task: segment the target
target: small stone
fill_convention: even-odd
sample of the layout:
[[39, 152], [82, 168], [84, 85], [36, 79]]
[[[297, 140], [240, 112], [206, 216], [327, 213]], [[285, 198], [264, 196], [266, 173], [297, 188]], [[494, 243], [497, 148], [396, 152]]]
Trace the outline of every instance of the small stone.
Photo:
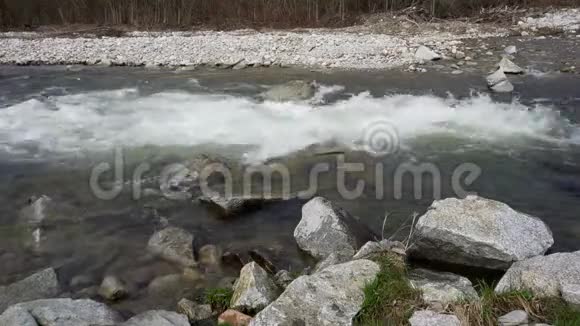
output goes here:
[[524, 72], [524, 70], [506, 57], [503, 57], [501, 61], [498, 63], [497, 67], [503, 71], [504, 73], [513, 74], [520, 74]]
[[528, 323], [528, 313], [522, 310], [516, 310], [498, 318], [498, 322], [500, 326], [510, 326], [527, 325]]
[[452, 315], [443, 314], [439, 314], [435, 312], [427, 310], [422, 310], [420, 311], [416, 311], [409, 320], [410, 326], [460, 326], [461, 324], [459, 320], [456, 316]]
[[441, 55], [440, 55], [429, 48], [425, 46], [421, 45], [417, 50], [415, 54], [415, 58], [419, 61], [432, 61], [441, 59]]
[[465, 61], [461, 61], [457, 62], [458, 67], [459, 66], [461, 66], [465, 65]]
[[517, 53], [517, 47], [513, 45], [509, 46], [504, 49], [504, 53], [508, 54], [509, 55], [513, 55]]
[[249, 316], [235, 310], [230, 309], [222, 313], [218, 318], [218, 325], [241, 326], [248, 326], [253, 318]]
[[165, 260], [185, 266], [195, 266], [196, 264], [193, 253], [193, 244], [194, 236], [185, 230], [175, 227], [168, 227], [159, 231], [152, 235], [148, 243], [147, 249], [153, 254], [159, 256]]
[[133, 317], [124, 323], [123, 323], [118, 326], [190, 326], [189, 322], [186, 316], [175, 312], [166, 311], [162, 310], [152, 310], [140, 314]]
[[255, 262], [251, 262], [243, 267], [240, 272], [240, 276], [238, 280], [235, 284], [230, 306], [233, 309], [250, 312], [258, 312], [275, 300], [279, 294], [278, 288], [274, 282], [269, 276], [267, 272]]
[[186, 315], [191, 322], [195, 322], [210, 319], [212, 316], [212, 310], [211, 305], [200, 305], [193, 302], [189, 300], [184, 298], [179, 301], [177, 307], [177, 312]]
[[453, 76], [454, 75], [458, 75], [463, 73], [463, 71], [461, 70], [456, 70], [452, 71]]
[[99, 293], [104, 299], [112, 301], [116, 301], [125, 298], [129, 293], [124, 283], [115, 276], [106, 276], [103, 280], [101, 284], [99, 289]]

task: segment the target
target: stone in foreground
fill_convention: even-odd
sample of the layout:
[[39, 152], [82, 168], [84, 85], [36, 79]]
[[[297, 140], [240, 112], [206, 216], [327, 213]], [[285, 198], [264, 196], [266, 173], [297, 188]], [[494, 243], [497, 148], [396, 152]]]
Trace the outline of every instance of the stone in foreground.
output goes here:
[[369, 241], [359, 249], [359, 251], [351, 258], [355, 260], [358, 259], [371, 259], [382, 255], [388, 253], [394, 253], [402, 256], [406, 255], [405, 245], [398, 241], [383, 240], [379, 242]]
[[497, 285], [495, 291], [499, 293], [507, 292], [511, 290], [528, 290], [539, 296], [551, 296], [555, 297], [560, 295], [562, 288], [572, 284], [580, 284], [580, 251], [570, 253], [557, 253], [546, 256], [539, 256], [515, 263], [508, 270]]
[[429, 48], [425, 46], [421, 45], [423, 46], [419, 46], [415, 54], [415, 58], [420, 61], [432, 61], [441, 59], [440, 55]]
[[177, 307], [177, 311], [182, 314], [186, 315], [191, 322], [195, 322], [207, 320], [211, 318], [213, 314], [211, 306], [206, 304], [202, 305], [196, 303], [184, 298], [179, 301]]
[[234, 291], [230, 305], [232, 309], [249, 312], [256, 312], [261, 310], [277, 298], [279, 291], [277, 286], [269, 276], [267, 272], [255, 262], [251, 262], [243, 267], [240, 273], [240, 277], [236, 282], [234, 286]]
[[40, 299], [45, 299], [54, 297], [58, 295], [60, 291], [60, 287], [55, 270], [52, 268], [47, 268], [28, 277], [22, 280], [7, 286], [0, 286], [0, 312], [4, 311], [5, 309], [14, 304]]
[[149, 240], [147, 248], [149, 252], [171, 262], [184, 266], [195, 266], [196, 264], [193, 251], [193, 244], [194, 236], [185, 230], [175, 227], [168, 227], [153, 234]]
[[528, 323], [528, 315], [526, 311], [520, 310], [516, 310], [498, 318], [498, 322], [500, 326], [510, 326], [527, 325]]
[[273, 86], [272, 88], [265, 92], [260, 95], [264, 100], [281, 102], [288, 101], [301, 101], [309, 99], [313, 97], [317, 88], [315, 83], [313, 82], [298, 80], [294, 80], [296, 81], [291, 81], [285, 84]]
[[55, 299], [44, 299], [18, 304], [7, 309], [0, 317], [0, 325], [5, 326], [79, 326], [114, 325], [123, 321], [119, 313], [111, 309], [104, 304], [89, 300]]
[[422, 297], [425, 302], [430, 304], [438, 302], [445, 305], [463, 300], [474, 300], [478, 299], [477, 293], [473, 287], [471, 281], [464, 277], [451, 273], [439, 272], [423, 269], [415, 269], [409, 273], [409, 279], [412, 286], [422, 292]]
[[508, 268], [515, 262], [543, 254], [552, 246], [554, 242], [551, 231], [544, 222], [537, 218], [514, 210], [506, 204], [476, 196], [469, 196], [464, 199], [449, 198], [444, 200], [436, 201], [432, 204], [427, 213], [420, 218], [415, 226], [414, 243], [411, 249], [414, 256], [432, 260], [491, 269], [503, 270]]
[[230, 309], [222, 313], [218, 318], [218, 325], [241, 326], [248, 326], [252, 318], [249, 316], [235, 310]]
[[190, 326], [188, 319], [185, 315], [179, 314], [175, 312], [166, 311], [162, 310], [151, 310], [153, 311], [148, 311], [135, 316], [123, 323], [118, 326]]
[[427, 310], [423, 310], [421, 311], [416, 311], [409, 320], [410, 326], [461, 326], [459, 319], [453, 315], [443, 314], [439, 314], [435, 312]]
[[342, 264], [331, 266], [320, 272], [309, 276], [302, 276], [291, 283], [279, 298], [255, 316], [250, 325], [254, 326], [289, 325], [331, 325], [335, 326], [352, 325], [353, 318], [359, 311], [364, 300], [364, 294], [363, 290], [366, 285], [374, 280], [380, 269], [379, 265], [369, 260], [357, 260]]
[[370, 232], [345, 210], [335, 205], [327, 199], [322, 197], [316, 197], [305, 204], [302, 209], [302, 218], [294, 232], [294, 237], [299, 247], [303, 250], [319, 260], [323, 260], [333, 253], [341, 257], [349, 256], [352, 257], [363, 244], [372, 239]]

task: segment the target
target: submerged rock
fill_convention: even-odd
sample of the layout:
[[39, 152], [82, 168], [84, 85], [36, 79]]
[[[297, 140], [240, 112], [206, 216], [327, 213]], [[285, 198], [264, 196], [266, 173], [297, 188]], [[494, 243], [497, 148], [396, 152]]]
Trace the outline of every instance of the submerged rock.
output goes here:
[[175, 227], [168, 227], [154, 233], [149, 240], [147, 248], [149, 252], [171, 262], [179, 264], [183, 266], [195, 266], [196, 264], [193, 251], [193, 244], [194, 236], [190, 233], [183, 229]]
[[528, 290], [539, 296], [551, 296], [555, 297], [560, 295], [562, 288], [572, 284], [580, 284], [580, 251], [570, 253], [557, 253], [546, 256], [540, 256], [514, 263], [508, 270], [497, 285], [495, 291], [499, 293], [507, 292], [511, 290]]
[[357, 220], [343, 209], [335, 205], [327, 199], [322, 197], [318, 197], [311, 200], [304, 205], [302, 209], [302, 218], [294, 232], [294, 237], [299, 247], [317, 259], [322, 260], [334, 253], [338, 257], [352, 257], [363, 244], [372, 239], [372, 234]]
[[199, 259], [199, 263], [203, 266], [210, 271], [219, 271], [221, 267], [222, 251], [218, 246], [209, 244], [201, 247], [198, 252]]
[[528, 323], [528, 313], [525, 311], [521, 310], [517, 310], [509, 313], [498, 318], [498, 324], [501, 326], [510, 326], [527, 325]]
[[524, 70], [506, 57], [503, 57], [501, 61], [497, 65], [499, 69], [508, 74], [520, 74], [524, 73]]
[[554, 242], [551, 231], [544, 222], [537, 218], [514, 210], [506, 204], [476, 196], [469, 196], [464, 199], [449, 198], [444, 200], [435, 201], [431, 206], [426, 214], [419, 218], [415, 226], [415, 232], [413, 240], [412, 255], [426, 259], [493, 269], [508, 269], [512, 263], [543, 254], [552, 246]]
[[416, 311], [412, 316], [409, 321], [411, 326], [461, 326], [460, 320], [454, 315], [442, 314], [427, 310], [420, 311]]
[[232, 217], [238, 214], [240, 214], [254, 210], [262, 206], [266, 201], [266, 199], [262, 198], [229, 197], [224, 197], [220, 195], [216, 195], [209, 197], [200, 197], [199, 200], [206, 204], [220, 216], [220, 217], [225, 218]]
[[315, 93], [317, 87], [315, 82], [305, 81], [300, 80], [296, 80], [280, 85], [274, 86], [267, 91], [261, 94], [261, 96], [264, 100], [280, 102], [289, 101], [298, 101], [307, 100], [313, 97]]
[[514, 45], [513, 45], [506, 47], [504, 50], [504, 52], [508, 55], [512, 55], [517, 53], [517, 47]]
[[498, 69], [497, 71], [487, 77], [487, 83], [489, 88], [493, 91], [499, 93], [508, 93], [513, 91], [514, 87], [508, 79], [502, 69]]
[[254, 317], [249, 325], [256, 326], [285, 325], [331, 325], [335, 326], [352, 325], [352, 319], [359, 311], [364, 300], [364, 294], [363, 290], [366, 285], [374, 280], [380, 269], [379, 265], [369, 260], [358, 260], [332, 266], [318, 273], [312, 275], [299, 277], [290, 284], [281, 296]]
[[441, 59], [441, 55], [440, 55], [429, 48], [425, 46], [421, 45], [422, 46], [419, 46], [415, 53], [415, 58], [420, 61], [432, 61]]
[[47, 268], [10, 285], [0, 287], [0, 313], [10, 306], [18, 303], [40, 299], [45, 299], [57, 296], [61, 290], [57, 275], [53, 268]]
[[188, 319], [185, 315], [179, 314], [175, 312], [166, 311], [162, 310], [151, 310], [153, 311], [148, 311], [135, 316], [123, 323], [118, 326], [190, 326]]
[[127, 288], [121, 280], [114, 276], [106, 276], [103, 280], [101, 284], [98, 292], [103, 298], [107, 300], [114, 301], [122, 299], [126, 297], [129, 293]]
[[463, 300], [474, 300], [479, 297], [471, 282], [467, 278], [451, 273], [437, 272], [424, 269], [415, 269], [409, 273], [409, 279], [413, 287], [421, 291], [423, 300], [427, 303], [440, 303], [445, 305]]
[[80, 326], [113, 325], [124, 321], [119, 313], [111, 309], [104, 304], [90, 300], [54, 299], [44, 299], [18, 304], [7, 309], [0, 317], [0, 325], [11, 326]]
[[269, 276], [267, 272], [255, 262], [251, 262], [243, 267], [240, 272], [240, 276], [234, 286], [234, 292], [231, 300], [230, 307], [237, 310], [249, 312], [255, 312], [259, 311], [276, 299], [279, 294], [278, 288], [274, 282]]
[[198, 304], [187, 299], [183, 299], [178, 302], [177, 310], [178, 312], [187, 316], [189, 320], [195, 324], [199, 324], [197, 322], [208, 320], [213, 316], [211, 305], [206, 305], [208, 304], [202, 305]]

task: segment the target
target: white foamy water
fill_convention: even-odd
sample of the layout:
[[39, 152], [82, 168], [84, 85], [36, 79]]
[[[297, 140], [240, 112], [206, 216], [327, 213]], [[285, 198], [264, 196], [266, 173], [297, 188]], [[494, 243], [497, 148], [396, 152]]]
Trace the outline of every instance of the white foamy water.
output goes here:
[[33, 148], [36, 153], [77, 153], [81, 151], [105, 150], [115, 146], [134, 147], [146, 145], [193, 145], [213, 143], [222, 145], [237, 144], [252, 145], [257, 149], [247, 155], [250, 160], [259, 160], [290, 153], [314, 144], [335, 142], [359, 148], [367, 127], [378, 121], [387, 121], [395, 127], [401, 145], [405, 146], [415, 138], [432, 134], [449, 133], [457, 137], [504, 143], [509, 140], [527, 138], [561, 143], [566, 140], [561, 130], [575, 129], [555, 111], [539, 106], [533, 109], [517, 103], [497, 103], [484, 96], [475, 96], [467, 100], [444, 99], [430, 96], [397, 95], [375, 98], [365, 92], [329, 105], [316, 105], [311, 103], [285, 103], [259, 102], [253, 99], [226, 95], [193, 94], [181, 92], [166, 92], [143, 96], [135, 89], [123, 89], [114, 91], [98, 92], [53, 97], [45, 101], [31, 100], [0, 110], [0, 147], [20, 151], [24, 148]]

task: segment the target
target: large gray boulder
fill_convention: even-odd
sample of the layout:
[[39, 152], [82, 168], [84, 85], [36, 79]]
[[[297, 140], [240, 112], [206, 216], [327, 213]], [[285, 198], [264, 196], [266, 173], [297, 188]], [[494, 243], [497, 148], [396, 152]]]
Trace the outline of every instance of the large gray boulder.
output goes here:
[[154, 233], [149, 240], [147, 248], [149, 252], [171, 262], [185, 266], [195, 266], [196, 264], [193, 251], [193, 244], [194, 236], [190, 233], [183, 229], [175, 227], [168, 227]]
[[503, 57], [501, 61], [498, 63], [497, 67], [505, 73], [510, 74], [520, 74], [524, 73], [524, 70], [506, 57]]
[[358, 260], [331, 266], [320, 272], [309, 276], [302, 276], [292, 282], [279, 298], [255, 316], [249, 326], [292, 325], [331, 325], [335, 326], [352, 325], [353, 318], [359, 311], [364, 300], [364, 287], [374, 280], [380, 269], [379, 265], [369, 260]]
[[461, 324], [458, 318], [454, 315], [442, 314], [427, 310], [422, 310], [420, 311], [416, 311], [412, 316], [409, 321], [411, 326], [460, 326]]
[[371, 233], [345, 210], [335, 205], [327, 199], [322, 197], [316, 197], [305, 204], [302, 209], [302, 217], [294, 232], [294, 237], [299, 247], [303, 250], [319, 260], [323, 260], [333, 253], [340, 257], [353, 256], [362, 245], [373, 238]]
[[90, 300], [54, 299], [43, 299], [19, 304], [9, 307], [0, 317], [0, 326], [82, 326], [113, 325], [122, 322], [123, 320], [119, 313], [111, 309], [104, 304]]
[[263, 198], [248, 198], [239, 196], [225, 197], [219, 194], [215, 194], [211, 196], [203, 196], [198, 199], [205, 204], [222, 218], [228, 218], [254, 210], [262, 206], [267, 200]]
[[173, 312], [161, 310], [151, 310], [153, 311], [148, 311], [135, 316], [123, 323], [118, 326], [190, 326], [187, 316]]
[[409, 279], [412, 286], [422, 292], [422, 297], [425, 302], [430, 304], [439, 303], [445, 305], [463, 300], [474, 300], [478, 299], [478, 295], [471, 282], [466, 278], [455, 274], [442, 272], [437, 272], [425, 269], [414, 269], [409, 274]]
[[276, 299], [280, 293], [279, 289], [273, 280], [269, 276], [267, 272], [255, 262], [251, 262], [244, 266], [240, 272], [240, 276], [234, 285], [234, 292], [229, 306], [233, 309], [248, 312], [256, 312], [261, 310]]
[[421, 45], [422, 46], [419, 46], [415, 53], [415, 58], [420, 61], [432, 61], [441, 59], [441, 55], [435, 52], [431, 49], [425, 46]]
[[57, 296], [61, 291], [56, 272], [53, 268], [48, 268], [38, 272], [24, 279], [10, 285], [0, 287], [0, 312], [4, 311], [5, 309], [14, 304], [33, 300], [51, 298]]
[[283, 84], [274, 86], [267, 91], [261, 94], [261, 96], [264, 100], [281, 102], [286, 101], [300, 101], [309, 99], [313, 97], [315, 93], [317, 87], [315, 82], [305, 81], [300, 80], [296, 80]]
[[426, 259], [458, 264], [502, 270], [510, 267], [512, 263], [543, 254], [552, 246], [554, 242], [551, 231], [544, 222], [537, 218], [514, 210], [506, 204], [476, 196], [469, 196], [464, 199], [450, 198], [434, 202], [425, 215], [419, 218], [415, 226], [415, 232], [413, 240], [412, 255]]
[[563, 288], [573, 284], [580, 284], [580, 251], [570, 253], [557, 253], [546, 256], [540, 256], [514, 263], [508, 270], [497, 285], [495, 291], [499, 293], [506, 292], [512, 290], [528, 290], [540, 296], [559, 296]]

